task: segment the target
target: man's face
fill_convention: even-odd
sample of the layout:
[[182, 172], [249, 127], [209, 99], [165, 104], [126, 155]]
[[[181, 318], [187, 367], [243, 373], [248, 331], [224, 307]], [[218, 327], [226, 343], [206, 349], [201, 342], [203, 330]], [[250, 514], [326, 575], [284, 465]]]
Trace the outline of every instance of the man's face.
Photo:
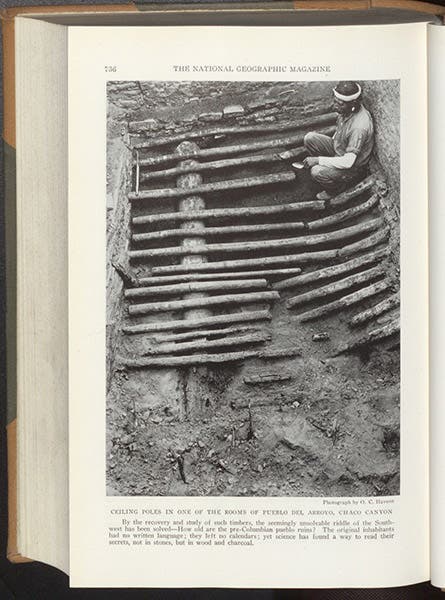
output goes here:
[[338, 113], [342, 115], [348, 114], [350, 111], [350, 107], [349, 103], [346, 102], [341, 100], [334, 96], [333, 106], [333, 110]]

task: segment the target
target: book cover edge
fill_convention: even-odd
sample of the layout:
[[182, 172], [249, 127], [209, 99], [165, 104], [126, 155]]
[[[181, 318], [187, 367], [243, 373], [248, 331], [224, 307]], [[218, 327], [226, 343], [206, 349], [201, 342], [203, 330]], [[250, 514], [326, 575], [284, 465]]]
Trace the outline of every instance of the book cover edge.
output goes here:
[[384, 9], [394, 9], [425, 13], [440, 16], [445, 15], [445, 7], [425, 0], [288, 0], [275, 2], [267, 0], [263, 2], [259, 1], [249, 2], [191, 2], [171, 3], [138, 1], [112, 5], [107, 4], [89, 5], [75, 5], [31, 6], [10, 7], [0, 11], [0, 18], [5, 21], [13, 19], [17, 16], [44, 14], [52, 15], [67, 13], [89, 13], [151, 11], [156, 12], [191, 12], [196, 11], [203, 12], [226, 11], [283, 11], [294, 10], [301, 11], [306, 10], [314, 11], [321, 10], [334, 11]]
[[16, 391], [15, 387], [16, 379], [16, 262], [15, 238], [16, 230], [15, 216], [16, 212], [15, 183], [16, 177], [15, 162], [15, 79], [14, 24], [12, 20], [3, 22], [3, 97], [4, 111], [3, 136], [5, 191], [4, 197], [5, 227], [6, 295], [6, 405], [7, 469], [8, 519], [7, 558], [12, 562], [23, 562], [28, 560], [18, 552], [17, 543], [17, 448]]
[[[7, 441], [8, 489], [8, 528], [7, 559], [14, 563], [28, 562], [30, 559], [21, 555], [17, 547], [17, 430], [16, 407], [16, 311], [15, 293], [16, 269], [15, 238], [16, 231], [15, 216], [15, 92], [15, 56], [14, 17], [29, 14], [87, 13], [114, 12], [125, 12], [141, 10], [154, 10], [164, 12], [198, 10], [212, 12], [216, 7], [209, 4], [172, 4], [168, 6], [160, 4], [139, 2], [130, 2], [114, 5], [77, 5], [31, 6], [11, 7], [0, 11], [3, 34], [3, 87], [4, 121], [3, 129], [5, 172], [6, 259], [7, 295]], [[392, 8], [433, 14], [439, 16], [445, 16], [445, 7], [420, 0], [295, 0], [290, 2], [276, 3], [271, 2], [249, 3], [222, 3], [217, 6], [219, 10], [329, 10], [368, 10], [378, 8]]]

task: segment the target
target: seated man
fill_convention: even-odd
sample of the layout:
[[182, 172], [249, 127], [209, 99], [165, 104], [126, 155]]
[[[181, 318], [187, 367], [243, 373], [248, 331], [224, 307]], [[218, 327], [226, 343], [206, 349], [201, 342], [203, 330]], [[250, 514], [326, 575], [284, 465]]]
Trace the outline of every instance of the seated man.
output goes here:
[[342, 191], [359, 180], [363, 175], [370, 158], [374, 142], [374, 129], [371, 115], [361, 102], [361, 88], [359, 83], [350, 82], [341, 82], [333, 89], [334, 97], [334, 109], [339, 115], [337, 121], [337, 127], [333, 137], [314, 132], [310, 132], [305, 136], [304, 145], [310, 156], [303, 161], [305, 168], [311, 169], [311, 176], [322, 186], [323, 191], [316, 195], [318, 199], [325, 200]]

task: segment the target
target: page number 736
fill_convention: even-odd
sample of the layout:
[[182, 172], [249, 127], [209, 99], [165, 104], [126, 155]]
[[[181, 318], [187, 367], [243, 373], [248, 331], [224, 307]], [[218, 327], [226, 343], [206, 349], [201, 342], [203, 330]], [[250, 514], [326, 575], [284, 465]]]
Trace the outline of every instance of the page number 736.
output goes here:
[[105, 72], [109, 73], [113, 73], [117, 72], [117, 66], [115, 65], [106, 65], [104, 68]]

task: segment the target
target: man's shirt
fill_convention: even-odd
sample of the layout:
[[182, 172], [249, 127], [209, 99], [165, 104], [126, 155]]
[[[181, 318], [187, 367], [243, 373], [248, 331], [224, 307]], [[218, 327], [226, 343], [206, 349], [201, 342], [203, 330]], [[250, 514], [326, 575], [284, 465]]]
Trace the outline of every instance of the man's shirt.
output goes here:
[[374, 144], [374, 129], [372, 117], [367, 109], [362, 104], [357, 111], [346, 116], [339, 115], [337, 121], [337, 128], [333, 138], [334, 144], [334, 148], [336, 156], [342, 156], [348, 153], [354, 153], [357, 157], [353, 167], [359, 167], [365, 165], [369, 160]]

